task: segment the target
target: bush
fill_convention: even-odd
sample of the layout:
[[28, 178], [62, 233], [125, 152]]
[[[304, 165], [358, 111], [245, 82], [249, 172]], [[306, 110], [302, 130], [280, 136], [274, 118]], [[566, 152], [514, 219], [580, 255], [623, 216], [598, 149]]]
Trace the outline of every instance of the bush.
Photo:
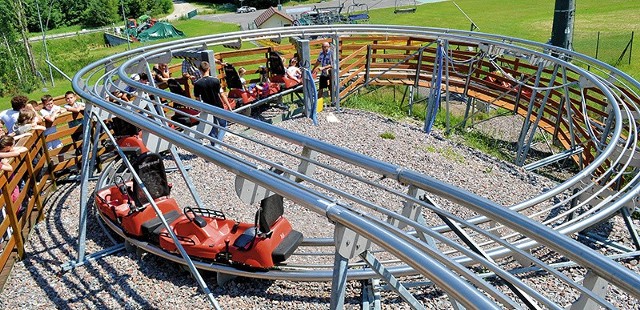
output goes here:
[[118, 19], [118, 14], [117, 12], [118, 4], [117, 0], [91, 0], [87, 2], [87, 6], [82, 16], [82, 22], [83, 26], [88, 27], [98, 27], [112, 24], [112, 22]]
[[381, 134], [380, 133], [380, 137], [384, 139], [391, 139], [391, 140], [395, 139], [395, 134], [392, 132], [385, 132]]

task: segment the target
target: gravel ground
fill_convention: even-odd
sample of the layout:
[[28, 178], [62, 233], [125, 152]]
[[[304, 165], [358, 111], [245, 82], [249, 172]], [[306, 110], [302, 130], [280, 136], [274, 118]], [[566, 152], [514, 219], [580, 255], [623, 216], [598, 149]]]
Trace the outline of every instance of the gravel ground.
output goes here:
[[[37, 224], [27, 243], [25, 259], [16, 264], [0, 297], [0, 309], [26, 308], [31, 309], [64, 308], [74, 309], [95, 308], [156, 309], [195, 308], [206, 308], [210, 306], [189, 274], [180, 267], [151, 255], [138, 256], [134, 253], [123, 251], [89, 263], [62, 274], [60, 265], [76, 258], [76, 252], [80, 189], [78, 184], [64, 184], [48, 201], [46, 220]], [[397, 122], [366, 112], [348, 110], [343, 113], [322, 112], [319, 117], [320, 125], [314, 128], [307, 119], [289, 120], [277, 125], [386, 161], [415, 170], [460, 187], [504, 205], [510, 205], [531, 197], [556, 184], [552, 181], [472, 150], [446, 139], [438, 131], [428, 136], [420, 131], [421, 125], [407, 121]], [[225, 308], [250, 309], [327, 309], [330, 301], [330, 283], [273, 281], [238, 278], [218, 287], [213, 274], [202, 274], [220, 304]], [[234, 175], [225, 172], [215, 165], [185, 154], [182, 159], [191, 167], [190, 174], [205, 203], [225, 212], [228, 217], [251, 221], [255, 209], [246, 207], [236, 196], [233, 190]], [[330, 236], [334, 227], [325, 219], [301, 207], [287, 204], [286, 215], [296, 228], [308, 236]], [[110, 247], [110, 242], [92, 216], [88, 224], [87, 248], [89, 254]], [[615, 217], [598, 228], [609, 232], [613, 240], [631, 246], [621, 218]], [[450, 306], [440, 291], [433, 288], [415, 292], [419, 299], [435, 309]], [[361, 283], [352, 280], [347, 287], [346, 309], [360, 309]], [[639, 308], [638, 300], [622, 292], [612, 291], [607, 298], [622, 308]], [[176, 172], [168, 175], [174, 185], [173, 193], [181, 204], [191, 204], [190, 198], [179, 194], [187, 191]], [[394, 293], [383, 292], [384, 309], [407, 308]], [[533, 274], [526, 280], [542, 292], [546, 286], [553, 287], [547, 277]], [[569, 303], [576, 297], [572, 292], [547, 292], [554, 300]], [[562, 271], [578, 279], [585, 272], [580, 267]], [[637, 259], [622, 262], [635, 272], [639, 272]], [[381, 133], [393, 133], [395, 139], [380, 139]], [[241, 139], [227, 135], [229, 143], [243, 143]], [[327, 122], [329, 115], [335, 116], [340, 122]], [[607, 248], [593, 246], [604, 253]], [[242, 129], [233, 125], [231, 129]]]

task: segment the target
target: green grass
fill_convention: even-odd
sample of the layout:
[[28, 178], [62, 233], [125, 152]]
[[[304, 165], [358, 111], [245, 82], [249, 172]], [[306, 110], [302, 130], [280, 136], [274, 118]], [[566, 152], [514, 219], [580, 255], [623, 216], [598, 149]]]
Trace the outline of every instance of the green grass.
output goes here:
[[388, 139], [392, 140], [396, 138], [395, 134], [392, 132], [384, 132], [380, 134], [380, 137], [383, 139]]
[[[640, 16], [640, 6], [633, 1], [623, 0], [600, 1], [592, 0], [580, 0], [577, 4], [575, 20], [574, 47], [577, 51], [590, 56], [595, 56], [597, 34], [600, 30], [600, 47], [598, 59], [613, 65], [620, 56], [631, 36], [631, 32], [640, 30], [640, 20], [631, 16]], [[541, 42], [547, 42], [550, 36], [553, 17], [554, 1], [541, 1], [457, 0], [456, 2], [474, 21], [482, 32], [499, 34]], [[387, 24], [391, 23], [420, 26], [469, 30], [470, 23], [451, 1], [419, 5], [416, 13], [399, 15], [393, 13], [394, 8], [370, 10], [371, 23]], [[103, 41], [100, 35], [84, 35], [68, 39], [48, 40], [50, 53], [53, 63], [71, 76], [78, 69], [91, 62], [126, 50], [126, 45], [112, 48], [100, 47]], [[191, 37], [239, 30], [236, 25], [207, 22], [200, 20], [181, 20], [175, 22], [176, 27]], [[406, 108], [400, 109], [395, 106], [380, 105], [366, 101], [378, 102], [377, 98], [364, 97], [352, 103], [353, 107], [367, 109], [397, 118], [406, 116]], [[630, 65], [626, 56], [619, 68], [640, 80], [640, 54], [636, 46]], [[44, 55], [41, 42], [34, 42], [32, 46], [41, 72], [48, 77], [48, 70], [44, 64]], [[56, 88], [47, 85], [48, 91], [53, 95], [61, 94], [71, 86], [55, 72]], [[204, 10], [224, 11], [225, 9], [207, 2], [202, 1], [194, 3]], [[79, 26], [48, 30], [48, 34], [80, 30]], [[315, 4], [317, 0], [286, 2], [285, 6], [295, 4]], [[9, 98], [0, 98], [0, 110], [8, 106]], [[41, 90], [28, 95], [38, 99], [42, 94]], [[131, 48], [141, 46], [134, 43]]]
[[347, 107], [375, 112], [379, 113], [391, 118], [398, 119], [406, 117], [408, 111], [407, 107], [400, 107], [400, 101], [402, 97], [404, 88], [400, 87], [385, 87], [381, 89], [378, 87], [367, 87], [362, 90], [360, 95], [347, 97], [341, 104]]
[[[358, 94], [353, 95], [342, 102], [342, 107], [372, 111], [393, 119], [399, 120], [407, 117], [408, 113], [407, 98], [405, 98], [405, 102], [401, 104], [404, 87], [397, 86], [395, 87], [371, 87], [362, 91]], [[514, 156], [510, 152], [508, 143], [503, 141], [497, 140], [489, 136], [478, 131], [473, 130], [469, 131], [461, 129], [460, 125], [463, 119], [462, 111], [449, 114], [449, 120], [453, 130], [449, 136], [463, 144], [481, 151], [497, 158], [504, 160], [510, 160]], [[452, 149], [442, 149], [429, 146], [424, 146], [424, 150], [428, 152], [441, 154], [445, 158], [459, 162], [464, 163], [464, 157], [460, 156]], [[426, 105], [423, 103], [413, 104], [412, 115], [413, 119], [424, 123]], [[442, 129], [446, 129], [446, 108], [442, 106], [437, 114], [434, 127]], [[484, 119], [504, 113], [505, 109], [493, 109], [486, 113], [479, 113], [475, 120]], [[471, 123], [470, 119], [467, 124]]]
[[[91, 33], [67, 38], [46, 40], [51, 62], [72, 78], [76, 71], [95, 61], [127, 50], [128, 46], [125, 44], [113, 47], [105, 46], [102, 33]], [[51, 85], [49, 70], [46, 63], [43, 42], [32, 42], [33, 52], [36, 58], [37, 66], [46, 79], [46, 85], [29, 94], [28, 98], [38, 100], [43, 94], [50, 94], [55, 97], [71, 89], [71, 83], [54, 70], [53, 74], [55, 87]], [[219, 33], [231, 32], [239, 30], [238, 26], [233, 24], [211, 22], [194, 19], [182, 20], [171, 22], [176, 28], [184, 32], [187, 37], [194, 37]], [[169, 41], [173, 39], [166, 39], [143, 43], [138, 42], [130, 45], [132, 49], [147, 45]], [[7, 109], [10, 105], [10, 97], [2, 97], [0, 101], [0, 109]], [[247, 45], [245, 48], [251, 47]]]
[[[82, 27], [79, 25], [76, 25], [72, 26], [67, 26], [49, 30], [46, 33], [46, 35], [51, 35], [64, 33], [73, 32], [78, 32], [82, 30]], [[42, 32], [33, 32], [28, 34], [29, 37], [40, 37], [42, 36]]]
[[[597, 35], [600, 30], [600, 44], [598, 59], [613, 65], [623, 52], [631, 37], [632, 31], [640, 32], [640, 19], [631, 16], [640, 16], [640, 5], [633, 1], [623, 0], [602, 1], [598, 0], [579, 0], [576, 9], [573, 47], [576, 51], [595, 58]], [[481, 32], [498, 34], [546, 43], [550, 39], [553, 20], [554, 1], [541, 1], [457, 0], [456, 2], [475, 23]], [[451, 1], [419, 5], [416, 13], [398, 15], [393, 13], [393, 8], [370, 10], [370, 22], [382, 24], [398, 24], [453, 29], [469, 30], [471, 24]], [[640, 79], [640, 55], [636, 44], [636, 51], [632, 56], [630, 66], [627, 54], [619, 68], [628, 73], [636, 79]]]

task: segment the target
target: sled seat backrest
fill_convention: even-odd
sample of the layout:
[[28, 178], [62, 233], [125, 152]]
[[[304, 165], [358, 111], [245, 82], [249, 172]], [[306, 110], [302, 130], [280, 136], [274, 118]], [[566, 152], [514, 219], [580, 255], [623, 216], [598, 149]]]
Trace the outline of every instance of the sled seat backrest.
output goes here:
[[[156, 153], [148, 152], [143, 154], [133, 163], [133, 167], [151, 196], [154, 199], [170, 195], [170, 188], [167, 179], [164, 165], [162, 157]], [[133, 182], [133, 191], [136, 204], [140, 206], [148, 202], [143, 191], [137, 182]]]
[[268, 60], [269, 70], [272, 75], [285, 75], [286, 70], [281, 56], [279, 53], [273, 51], [269, 51], [271, 52], [268, 52]]

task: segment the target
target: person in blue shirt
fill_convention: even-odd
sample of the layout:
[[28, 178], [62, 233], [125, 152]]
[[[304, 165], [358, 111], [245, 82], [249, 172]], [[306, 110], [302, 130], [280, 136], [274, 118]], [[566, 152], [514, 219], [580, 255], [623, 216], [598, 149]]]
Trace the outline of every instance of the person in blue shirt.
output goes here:
[[323, 97], [323, 91], [326, 87], [331, 93], [331, 79], [330, 75], [333, 64], [333, 60], [332, 53], [330, 49], [330, 45], [327, 41], [322, 44], [322, 50], [319, 55], [313, 68], [313, 72], [315, 73], [320, 70], [319, 84], [318, 93], [318, 98]]

